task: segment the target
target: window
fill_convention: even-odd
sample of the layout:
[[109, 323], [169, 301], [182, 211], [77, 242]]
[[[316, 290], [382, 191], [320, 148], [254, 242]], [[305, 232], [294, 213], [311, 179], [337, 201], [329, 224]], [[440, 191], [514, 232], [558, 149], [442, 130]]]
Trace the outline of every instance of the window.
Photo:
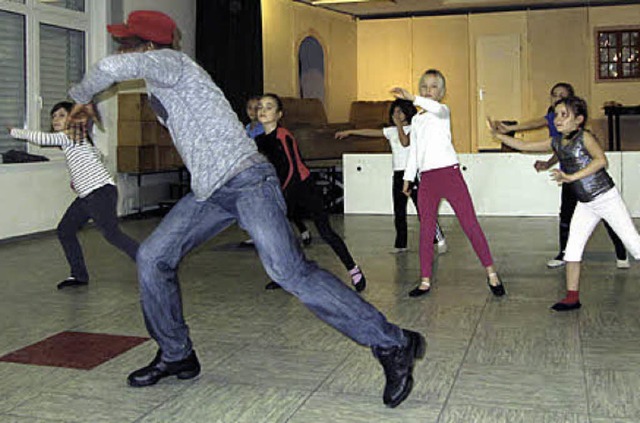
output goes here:
[[10, 137], [4, 128], [11, 127], [22, 127], [26, 122], [26, 72], [25, 49], [25, 18], [21, 15], [0, 10], [0, 28], [2, 28], [2, 34], [0, 38], [0, 153], [13, 149], [24, 149], [24, 143]]
[[608, 30], [599, 30], [597, 33], [598, 46], [597, 57], [597, 80], [617, 80], [640, 79], [640, 28], [634, 28], [632, 29]]
[[[0, 127], [27, 127], [31, 129], [50, 130], [49, 110], [55, 103], [67, 99], [67, 91], [74, 84], [80, 81], [85, 71], [87, 62], [87, 36], [90, 22], [89, 13], [84, 10], [91, 4], [85, 0], [7, 0], [0, 2]], [[61, 154], [56, 150], [48, 149], [41, 151], [21, 141], [14, 140], [2, 129], [0, 133], [0, 153], [15, 149], [53, 156]]]
[[84, 0], [39, 0], [40, 3], [44, 3], [48, 5], [64, 8], [76, 11], [84, 12], [85, 10]]

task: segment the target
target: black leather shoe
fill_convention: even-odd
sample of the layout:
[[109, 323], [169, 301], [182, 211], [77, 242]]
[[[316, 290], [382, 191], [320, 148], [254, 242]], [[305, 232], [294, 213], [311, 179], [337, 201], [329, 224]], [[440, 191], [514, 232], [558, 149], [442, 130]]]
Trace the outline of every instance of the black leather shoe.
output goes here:
[[383, 367], [386, 379], [383, 396], [383, 401], [385, 405], [391, 408], [395, 408], [409, 396], [413, 386], [413, 378], [412, 374], [415, 361], [424, 357], [426, 348], [426, 342], [423, 336], [419, 333], [403, 329], [403, 332], [407, 340], [406, 346], [388, 348], [372, 347], [373, 353]]
[[275, 281], [270, 281], [269, 283], [265, 285], [265, 289], [268, 290], [274, 290], [283, 288]]
[[578, 309], [581, 307], [581, 303], [579, 301], [575, 303], [567, 303], [559, 302], [550, 307], [552, 309], [556, 311], [569, 311], [573, 310]]
[[186, 359], [174, 362], [164, 362], [161, 358], [161, 351], [159, 350], [152, 362], [147, 366], [135, 371], [128, 376], [127, 380], [129, 385], [133, 387], [144, 387], [153, 385], [163, 378], [174, 375], [179, 379], [190, 379], [199, 375], [201, 368], [194, 350]]
[[57, 289], [63, 289], [68, 287], [77, 286], [83, 286], [88, 285], [88, 282], [86, 281], [79, 280], [73, 277], [70, 277], [57, 284]]
[[426, 289], [421, 289], [419, 288], [423, 285], [421, 283], [420, 285], [409, 292], [408, 296], [411, 297], [419, 297], [425, 295], [430, 292], [431, 288], [430, 286]]
[[491, 285], [489, 277], [487, 277], [487, 283], [493, 295], [498, 297], [503, 296], [507, 293], [506, 292], [503, 284], [499, 277], [500, 276], [497, 276], [500, 283], [499, 284], [495, 286]]

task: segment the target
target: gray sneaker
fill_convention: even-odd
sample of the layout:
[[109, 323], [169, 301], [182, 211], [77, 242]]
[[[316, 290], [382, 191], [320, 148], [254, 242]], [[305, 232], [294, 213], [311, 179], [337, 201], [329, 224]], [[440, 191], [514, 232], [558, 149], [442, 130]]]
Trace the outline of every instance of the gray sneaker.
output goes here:
[[557, 268], [559, 268], [565, 266], [566, 262], [563, 260], [557, 258], [553, 258], [547, 262], [547, 267], [552, 269]]
[[630, 267], [630, 263], [628, 258], [623, 260], [617, 259], [616, 261], [616, 265], [618, 269], [629, 269]]

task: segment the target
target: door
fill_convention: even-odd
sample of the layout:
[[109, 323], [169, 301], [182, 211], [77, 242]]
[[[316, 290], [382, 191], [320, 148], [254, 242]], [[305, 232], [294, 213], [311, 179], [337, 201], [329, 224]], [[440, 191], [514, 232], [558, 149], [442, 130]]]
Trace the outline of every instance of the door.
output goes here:
[[477, 127], [478, 151], [501, 150], [500, 142], [494, 140], [486, 126], [486, 118], [505, 120], [517, 120], [521, 119], [522, 96], [521, 92], [520, 45], [520, 34], [506, 34], [502, 35], [494, 35], [480, 36], [477, 40], [476, 46], [477, 92], [476, 100], [477, 104]]

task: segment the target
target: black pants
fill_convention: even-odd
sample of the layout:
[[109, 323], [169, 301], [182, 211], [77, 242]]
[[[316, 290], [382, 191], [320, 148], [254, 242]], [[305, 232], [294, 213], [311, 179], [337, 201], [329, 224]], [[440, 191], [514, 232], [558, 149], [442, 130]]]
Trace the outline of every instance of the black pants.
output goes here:
[[113, 185], [108, 184], [92, 192], [87, 196], [83, 198], [78, 197], [68, 208], [57, 227], [57, 234], [63, 248], [71, 270], [71, 276], [83, 281], [88, 281], [89, 277], [80, 244], [77, 237], [77, 233], [91, 218], [107, 241], [127, 254], [131, 259], [135, 261], [139, 243], [123, 233], [119, 228], [116, 210], [117, 206], [117, 188]]
[[[320, 236], [333, 250], [339, 258], [347, 270], [353, 269], [356, 265], [347, 247], [342, 239], [332, 228], [329, 221], [329, 214], [325, 211], [322, 196], [312, 182], [309, 178], [304, 181], [289, 187], [284, 191], [289, 217], [302, 232], [306, 229], [301, 221], [302, 217], [309, 216], [312, 220]], [[300, 227], [300, 223], [302, 223], [302, 228]]]
[[[392, 191], [394, 215], [394, 222], [396, 233], [396, 237], [394, 245], [395, 248], [406, 248], [408, 235], [407, 224], [407, 210], [408, 198], [403, 192], [404, 178], [404, 171], [394, 171], [392, 187]], [[411, 188], [411, 199], [418, 210], [418, 196], [417, 183], [414, 183]], [[434, 240], [434, 244], [445, 239], [444, 234], [436, 220], [436, 234]]]
[[[566, 184], [562, 184], [560, 219], [559, 235], [560, 251], [558, 255], [558, 259], [563, 259], [570, 231], [570, 224], [578, 201], [572, 190]], [[623, 243], [606, 221], [603, 221], [606, 230], [614, 245], [617, 259], [624, 260], [627, 258], [627, 253]]]

